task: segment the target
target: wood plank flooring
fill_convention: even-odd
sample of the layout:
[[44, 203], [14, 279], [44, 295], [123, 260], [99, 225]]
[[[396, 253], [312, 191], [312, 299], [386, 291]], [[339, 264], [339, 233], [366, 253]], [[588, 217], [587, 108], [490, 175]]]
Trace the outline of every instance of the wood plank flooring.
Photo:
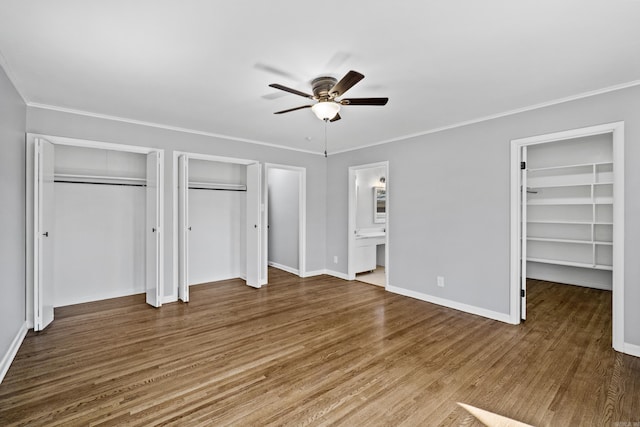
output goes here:
[[459, 401], [537, 426], [574, 426], [639, 425], [640, 421], [640, 359], [614, 352], [611, 347], [611, 296], [609, 292], [537, 281], [529, 283], [529, 320], [516, 327], [386, 292], [380, 287], [323, 276], [304, 279], [270, 268], [270, 285], [258, 290], [245, 286], [243, 281], [233, 280], [192, 287], [190, 304], [170, 303], [157, 310], [146, 305], [141, 295], [56, 309], [56, 320], [44, 333], [29, 333], [0, 388], [0, 425], [181, 425], [321, 425], [376, 426], [481, 425], [455, 403]]

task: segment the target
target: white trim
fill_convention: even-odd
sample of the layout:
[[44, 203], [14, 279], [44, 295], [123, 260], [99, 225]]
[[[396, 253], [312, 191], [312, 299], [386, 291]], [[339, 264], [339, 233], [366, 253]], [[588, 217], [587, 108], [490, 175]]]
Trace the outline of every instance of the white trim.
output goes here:
[[640, 345], [631, 344], [627, 342], [623, 343], [623, 348], [622, 352], [636, 357], [640, 357]]
[[0, 362], [0, 383], [2, 382], [16, 355], [28, 331], [28, 325], [26, 320], [21, 326], [6, 352], [3, 356]]
[[[204, 154], [200, 153], [174, 150], [172, 162], [172, 199], [173, 221], [173, 241], [172, 250], [173, 278], [172, 294], [166, 297], [174, 301], [178, 301], [179, 273], [179, 218], [178, 193], [177, 189], [178, 185], [178, 159], [182, 154], [190, 159], [194, 159], [207, 161], [245, 165], [260, 163], [255, 160], [221, 156]], [[246, 280], [246, 276], [241, 276], [242, 280]]]
[[[307, 187], [306, 168], [304, 167], [270, 163], [265, 163], [265, 187], [264, 196], [265, 218], [267, 214], [268, 204], [267, 196], [268, 192], [268, 173], [269, 169], [282, 169], [297, 172], [299, 175], [299, 228], [299, 242], [298, 267], [299, 273], [293, 273], [306, 278], [306, 257], [307, 227]], [[268, 251], [266, 245], [268, 245], [268, 230], [264, 226], [265, 244], [265, 254], [268, 258]]]
[[450, 300], [433, 296], [419, 292], [406, 289], [395, 286], [387, 285], [386, 290], [393, 293], [431, 303], [471, 314], [476, 315], [506, 323], [512, 323], [509, 314], [502, 313]]
[[4, 71], [4, 72], [16, 91], [26, 105], [28, 105], [27, 99], [22, 92], [17, 83], [17, 79], [13, 73], [10, 69], [8, 62], [0, 50], [0, 66]]
[[322, 270], [307, 271], [305, 275], [300, 277], [306, 278], [307, 277], [312, 277], [319, 276], [324, 274], [328, 274], [325, 272], [328, 270], [320, 269]]
[[520, 322], [520, 283], [519, 279], [520, 269], [519, 265], [520, 255], [520, 229], [519, 225], [521, 220], [520, 207], [520, 164], [521, 148], [525, 146], [565, 140], [575, 138], [611, 133], [613, 145], [614, 183], [613, 208], [614, 213], [613, 248], [613, 279], [612, 283], [613, 301], [613, 311], [612, 320], [613, 326], [612, 345], [615, 350], [625, 352], [624, 339], [624, 245], [625, 239], [624, 230], [625, 226], [624, 219], [624, 122], [621, 121], [582, 128], [511, 140], [510, 191], [510, 248], [510, 323], [516, 324]]
[[[25, 313], [27, 323], [31, 329], [33, 325], [34, 310], [33, 303], [34, 260], [33, 253], [33, 212], [34, 206], [33, 202], [34, 172], [33, 158], [34, 142], [36, 138], [44, 138], [55, 145], [78, 146], [76, 147], [103, 149], [107, 150], [145, 154], [156, 152], [160, 152], [160, 179], [158, 184], [160, 188], [160, 230], [164, 229], [164, 150], [156, 148], [88, 140], [64, 137], [35, 133], [27, 133], [25, 138], [26, 148], [26, 236], [26, 309]], [[163, 232], [161, 231], [160, 248], [161, 262], [164, 266], [164, 249], [165, 241]], [[164, 295], [164, 277], [165, 273], [163, 268], [159, 280], [161, 292]]]
[[177, 302], [178, 300], [176, 296], [171, 295], [169, 296], [165, 296], [161, 298], [162, 304]]
[[61, 302], [56, 300], [56, 308], [96, 301], [101, 301], [103, 300], [145, 294], [138, 289], [130, 288], [128, 289], [119, 290], [117, 291], [105, 292], [95, 295], [74, 299], [67, 299]]
[[276, 263], [272, 262], [268, 262], [268, 265], [275, 268], [297, 275], [301, 277], [299, 273], [299, 270], [291, 267]]
[[390, 203], [389, 190], [390, 184], [389, 161], [381, 161], [379, 162], [348, 167], [348, 235], [347, 274], [348, 280], [355, 280], [356, 276], [355, 269], [353, 263], [355, 247], [356, 221], [356, 197], [355, 186], [356, 172], [359, 170], [383, 167], [386, 169], [385, 175], [386, 199], [386, 220], [384, 224], [385, 232], [385, 283], [389, 283], [390, 272], [389, 251], [389, 245]]
[[266, 146], [273, 148], [282, 149], [293, 151], [302, 152], [315, 155], [324, 155], [323, 153], [261, 141], [215, 133], [176, 126], [167, 125], [151, 122], [98, 113], [51, 105], [32, 102], [26, 102], [26, 105], [30, 107], [72, 114], [101, 119], [126, 123], [184, 133], [205, 136], [222, 139]]
[[325, 269], [323, 273], [324, 274], [332, 276], [338, 278], [348, 281], [354, 279], [349, 279], [349, 276], [346, 274], [339, 272], [331, 270]]
[[528, 106], [474, 119], [469, 120], [424, 131], [392, 138], [377, 142], [356, 147], [332, 152], [328, 155], [334, 155], [376, 146], [405, 140], [436, 133], [493, 120], [530, 111], [544, 108], [564, 103], [591, 97], [633, 87], [640, 85], [640, 80], [635, 80], [625, 83], [611, 86], [545, 102]]

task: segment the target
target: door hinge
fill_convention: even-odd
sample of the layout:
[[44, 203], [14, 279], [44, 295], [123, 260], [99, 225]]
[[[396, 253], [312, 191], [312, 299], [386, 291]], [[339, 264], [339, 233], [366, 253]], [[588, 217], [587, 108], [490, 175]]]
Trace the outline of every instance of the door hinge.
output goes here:
[[521, 162], [520, 164], [520, 168], [523, 170], [526, 169], [526, 162]]
[[524, 289], [521, 289], [521, 298], [524, 298], [526, 295], [526, 293]]

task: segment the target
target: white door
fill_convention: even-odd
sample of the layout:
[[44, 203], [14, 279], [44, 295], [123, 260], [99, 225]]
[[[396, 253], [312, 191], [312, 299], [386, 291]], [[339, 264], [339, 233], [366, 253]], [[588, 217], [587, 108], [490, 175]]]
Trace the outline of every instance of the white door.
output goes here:
[[526, 315], [527, 267], [527, 185], [527, 148], [526, 146], [522, 148], [521, 169], [521, 240], [520, 245], [521, 261], [520, 259], [521, 266], [520, 270], [521, 274], [520, 281], [521, 279], [521, 319], [526, 320]]
[[39, 138], [35, 140], [34, 161], [34, 283], [34, 331], [41, 331], [51, 323], [54, 317], [53, 300], [53, 280], [54, 258], [53, 238], [54, 212], [54, 147], [52, 143]]
[[161, 267], [160, 256], [160, 241], [161, 237], [160, 214], [160, 176], [161, 160], [159, 152], [152, 152], [147, 154], [146, 207], [146, 302], [155, 307], [161, 307], [160, 286]]
[[189, 225], [188, 176], [189, 176], [188, 167], [188, 157], [182, 154], [178, 159], [178, 179], [179, 233], [179, 286], [178, 291], [179, 299], [185, 302], [189, 302], [189, 276], [188, 272], [189, 260], [189, 233], [191, 229]]
[[261, 166], [258, 162], [247, 166], [246, 218], [247, 222], [246, 243], [246, 284], [250, 286], [260, 288], [261, 258], [261, 219], [262, 215], [261, 208]]

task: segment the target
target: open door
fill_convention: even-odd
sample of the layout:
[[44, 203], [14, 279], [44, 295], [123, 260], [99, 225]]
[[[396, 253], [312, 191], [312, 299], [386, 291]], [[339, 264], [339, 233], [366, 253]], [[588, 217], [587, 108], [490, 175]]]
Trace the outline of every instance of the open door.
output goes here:
[[261, 165], [258, 163], [247, 165], [246, 219], [247, 221], [247, 229], [246, 236], [247, 240], [246, 247], [246, 285], [258, 288], [262, 285], [260, 284], [261, 262], [261, 235], [262, 231], [261, 220], [262, 215], [261, 208]]
[[521, 293], [520, 311], [522, 320], [526, 320], [526, 303], [527, 281], [527, 193], [527, 146], [522, 147], [521, 168], [521, 232], [520, 251], [521, 257], [520, 261], [521, 265], [520, 267]]
[[39, 138], [35, 140], [34, 159], [34, 282], [34, 331], [42, 331], [54, 320], [53, 297], [53, 288], [54, 250], [53, 246], [54, 204], [54, 144]]
[[188, 178], [189, 174], [188, 169], [188, 157], [182, 154], [178, 159], [178, 181], [179, 237], [179, 282], [178, 293], [179, 299], [185, 302], [189, 302], [189, 276], [188, 272], [189, 260], [189, 233], [191, 229], [189, 223]]
[[161, 157], [159, 152], [152, 152], [147, 155], [146, 200], [146, 302], [150, 305], [157, 307], [161, 307], [161, 299], [160, 295], [161, 289], [160, 282], [161, 277], [160, 246], [161, 233], [160, 216], [161, 202], [160, 187]]

